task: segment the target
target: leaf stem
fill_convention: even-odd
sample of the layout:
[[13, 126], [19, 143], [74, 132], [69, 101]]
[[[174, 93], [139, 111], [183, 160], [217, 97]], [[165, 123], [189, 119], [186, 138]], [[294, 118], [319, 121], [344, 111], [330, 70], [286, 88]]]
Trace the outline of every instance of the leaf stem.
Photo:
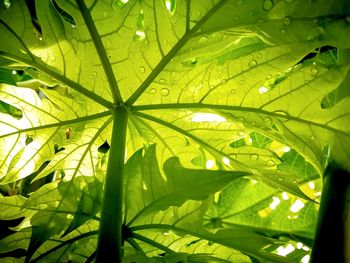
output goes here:
[[155, 247], [162, 250], [163, 251], [170, 254], [174, 254], [174, 251], [163, 245], [153, 240], [141, 235], [134, 233], [133, 232], [132, 237], [135, 239], [142, 241]]
[[350, 228], [349, 224], [350, 220], [350, 174], [346, 171], [340, 168], [335, 164], [331, 164], [326, 171], [323, 180], [323, 187], [322, 194], [315, 237], [312, 251], [311, 262], [349, 262], [350, 258], [350, 254], [348, 250], [350, 241]]
[[107, 259], [112, 259], [116, 262], [121, 262], [122, 254], [122, 208], [123, 174], [125, 150], [125, 146], [128, 114], [127, 109], [123, 107], [117, 107], [113, 112], [113, 116], [114, 120], [113, 125], [111, 144], [107, 169], [104, 188], [102, 208], [100, 224], [100, 230], [98, 244], [96, 261], [97, 263], [105, 261]]

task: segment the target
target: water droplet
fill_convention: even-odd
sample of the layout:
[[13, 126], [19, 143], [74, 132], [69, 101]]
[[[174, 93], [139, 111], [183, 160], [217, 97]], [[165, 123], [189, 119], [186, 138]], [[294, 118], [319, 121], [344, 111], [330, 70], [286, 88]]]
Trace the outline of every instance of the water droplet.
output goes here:
[[162, 96], [168, 96], [169, 94], [169, 89], [165, 88], [162, 88], [160, 92]]
[[255, 160], [254, 161], [259, 159], [259, 156], [256, 154], [251, 154], [250, 157], [251, 160]]
[[275, 166], [275, 162], [272, 160], [268, 160], [266, 163], [266, 164], [268, 167], [272, 167]]
[[257, 63], [255, 60], [251, 60], [248, 65], [249, 65], [250, 68], [254, 67], [258, 64]]
[[279, 180], [277, 181], [283, 182], [285, 180], [283, 179], [285, 178], [281, 177], [276, 178]]
[[292, 22], [290, 17], [286, 17], [283, 19], [283, 23], [286, 27], [287, 26], [291, 25], [291, 21]]
[[293, 180], [294, 185], [295, 184], [298, 184], [298, 181], [297, 180]]
[[311, 76], [316, 76], [318, 74], [318, 70], [316, 68], [312, 68], [311, 71]]
[[76, 24], [71, 24], [71, 27], [74, 29], [77, 27]]
[[6, 9], [10, 8], [12, 4], [10, 0], [4, 0], [3, 3]]
[[245, 135], [245, 132], [243, 131], [239, 131], [238, 134], [241, 138], [242, 137]]
[[263, 8], [263, 10], [267, 11], [271, 10], [274, 4], [272, 0], [264, 0], [262, 8]]
[[257, 58], [260, 58], [258, 59], [262, 58], [262, 54], [260, 52], [257, 56]]
[[314, 141], [315, 139], [315, 137], [314, 136], [310, 136], [310, 140]]
[[164, 84], [165, 83], [165, 79], [164, 78], [160, 78], [162, 79], [159, 79], [159, 83]]
[[113, 0], [112, 7], [113, 9], [117, 11], [124, 7], [128, 2], [130, 0], [115, 0], [114, 2]]
[[231, 92], [231, 94], [235, 94], [235, 89], [232, 89]]
[[258, 22], [259, 24], [264, 22], [264, 19], [261, 18], [257, 20], [257, 24]]
[[242, 80], [238, 83], [241, 85], [245, 84], [244, 83], [244, 80]]
[[90, 75], [90, 78], [95, 78], [97, 74], [98, 73], [94, 72]]
[[203, 44], [207, 42], [208, 41], [208, 37], [207, 36], [204, 36], [200, 37], [200, 38], [198, 42], [199, 44]]
[[150, 89], [149, 93], [151, 94], [155, 94], [156, 93], [156, 89], [152, 88], [153, 89]]
[[270, 74], [266, 76], [267, 81], [268, 80], [272, 78], [272, 75]]
[[145, 69], [142, 65], [141, 67], [140, 65], [139, 70], [141, 73], [145, 73]]

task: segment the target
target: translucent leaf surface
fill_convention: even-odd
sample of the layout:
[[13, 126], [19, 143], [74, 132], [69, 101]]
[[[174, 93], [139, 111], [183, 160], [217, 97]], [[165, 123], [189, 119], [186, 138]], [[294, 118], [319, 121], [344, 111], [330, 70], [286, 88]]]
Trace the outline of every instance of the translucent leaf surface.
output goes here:
[[[299, 262], [308, 253], [303, 246], [311, 243], [321, 188], [320, 178], [330, 159], [349, 170], [350, 164], [350, 104], [348, 88], [350, 79], [349, 24], [350, 6], [348, 1], [260, 0], [243, 1], [219, 0], [208, 1], [194, 0], [104, 0], [52, 0], [29, 1], [7, 0], [0, 3], [0, 187], [24, 193], [26, 197], [0, 197], [1, 220], [24, 218], [14, 233], [0, 241], [3, 253], [19, 248], [27, 249], [26, 261], [56, 261], [90, 262], [96, 257], [98, 226], [104, 224], [107, 210], [123, 219], [118, 226], [126, 262], [138, 261], [248, 262], [258, 260], [270, 262]], [[297, 247], [302, 241], [302, 247], [282, 256], [287, 246]], [[106, 207], [99, 202], [102, 194], [106, 195], [102, 202], [113, 201]], [[30, 183], [33, 190], [22, 191]]]

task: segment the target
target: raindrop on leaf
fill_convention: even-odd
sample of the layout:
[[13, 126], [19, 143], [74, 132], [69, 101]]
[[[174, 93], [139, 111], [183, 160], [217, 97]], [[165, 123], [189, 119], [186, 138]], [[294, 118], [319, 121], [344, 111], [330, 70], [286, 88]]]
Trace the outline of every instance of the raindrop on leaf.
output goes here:
[[245, 132], [243, 131], [239, 131], [238, 134], [241, 138], [242, 137], [245, 135]]
[[254, 67], [258, 64], [257, 63], [255, 60], [251, 60], [248, 65], [249, 65], [250, 68]]
[[156, 93], [156, 89], [152, 88], [153, 89], [150, 89], [149, 93], [151, 94], [155, 94]]
[[251, 160], [255, 160], [254, 161], [259, 159], [259, 156], [256, 154], [251, 154], [250, 157]]
[[169, 89], [165, 88], [162, 88], [160, 92], [162, 96], [168, 96], [169, 94]]
[[318, 74], [318, 70], [316, 68], [312, 68], [311, 71], [311, 76], [316, 76]]
[[263, 8], [263, 10], [267, 11], [271, 10], [274, 4], [272, 0], [264, 0], [262, 8]]
[[142, 65], [141, 67], [140, 65], [139, 70], [141, 73], [145, 73], [145, 69]]
[[207, 36], [204, 36], [200, 37], [200, 38], [198, 42], [199, 44], [203, 44], [207, 42], [208, 41], [208, 37]]
[[278, 181], [283, 182], [284, 180], [284, 178], [282, 177], [278, 177]]
[[231, 91], [231, 94], [235, 94], [235, 90], [233, 88]]
[[244, 84], [244, 80], [242, 80], [239, 82], [241, 86], [242, 85]]
[[287, 26], [291, 25], [291, 18], [290, 17], [286, 17], [283, 19], [283, 23], [286, 27]]
[[130, 0], [115, 0], [114, 2], [113, 0], [112, 7], [113, 9], [117, 11], [124, 7], [128, 2]]
[[266, 163], [266, 164], [268, 167], [272, 167], [275, 166], [275, 162], [272, 160], [268, 160]]

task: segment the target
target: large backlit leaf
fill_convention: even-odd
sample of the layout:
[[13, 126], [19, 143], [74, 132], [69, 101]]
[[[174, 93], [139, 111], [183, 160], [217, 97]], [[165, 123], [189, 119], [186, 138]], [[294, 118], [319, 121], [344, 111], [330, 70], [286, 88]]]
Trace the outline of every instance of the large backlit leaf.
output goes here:
[[[106, 162], [115, 114], [122, 107], [128, 112], [127, 136], [112, 134], [126, 141], [124, 224], [133, 233], [126, 237], [125, 259], [176, 260], [207, 260], [206, 256], [229, 261], [250, 262], [248, 256], [271, 262], [293, 262], [304, 254], [282, 257], [273, 251], [289, 243], [281, 235], [299, 234], [286, 239], [311, 238], [317, 209], [314, 202], [321, 187], [318, 179], [322, 174], [330, 158], [349, 169], [350, 131], [348, 125], [350, 118], [349, 81], [349, 21], [350, 7], [348, 1], [260, 0], [243, 1], [225, 0], [206, 1], [166, 0], [108, 0], [104, 1], [80, 0], [46, 0], [34, 1], [7, 0], [0, 2], [0, 68], [1, 79], [0, 91], [0, 185], [15, 184], [19, 186], [35, 172], [37, 181], [50, 173], [56, 180], [33, 192], [24, 204], [23, 198], [4, 197], [0, 204], [0, 211], [5, 211], [4, 220], [25, 216], [16, 233], [1, 240], [5, 253], [18, 247], [28, 249], [26, 260], [33, 256], [33, 260], [85, 262], [94, 258], [98, 215], [100, 210], [98, 193], [106, 171]], [[306, 204], [297, 219], [288, 217], [293, 198]], [[278, 196], [281, 202], [272, 212], [268, 208]], [[254, 199], [239, 202], [249, 192]], [[281, 191], [293, 197], [282, 201]], [[317, 181], [317, 191], [306, 186]], [[239, 188], [243, 181], [248, 187]]]

